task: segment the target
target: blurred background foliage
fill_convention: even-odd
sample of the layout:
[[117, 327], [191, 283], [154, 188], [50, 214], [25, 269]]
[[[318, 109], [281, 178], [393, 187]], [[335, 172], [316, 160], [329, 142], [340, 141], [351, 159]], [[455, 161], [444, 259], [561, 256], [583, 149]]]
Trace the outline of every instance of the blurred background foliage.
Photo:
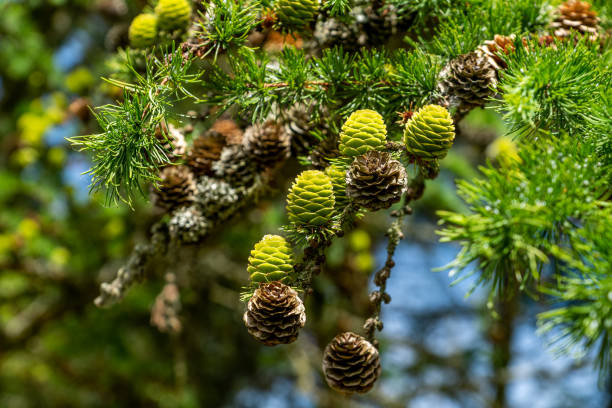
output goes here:
[[[147, 202], [136, 202], [134, 212], [125, 206], [104, 208], [101, 197], [88, 195], [87, 157], [70, 149], [64, 138], [94, 132], [88, 107], [118, 98], [117, 89], [97, 79], [114, 69], [109, 54], [126, 43], [129, 20], [145, 6], [144, 0], [7, 0], [0, 2], [0, 364], [0, 407], [344, 407], [494, 407], [502, 392], [511, 407], [603, 407], [610, 399], [604, 387], [597, 388], [597, 375], [587, 362], [577, 363], [546, 351], [546, 340], [534, 335], [535, 314], [543, 309], [535, 299], [522, 299], [505, 326], [491, 318], [485, 308], [486, 293], [477, 291], [466, 301], [463, 296], [470, 281], [449, 288], [450, 278], [430, 271], [453, 259], [459, 248], [435, 243], [436, 210], [464, 211], [466, 205], [456, 196], [455, 178], [469, 179], [479, 176], [475, 166], [485, 162], [511, 160], [518, 153], [498, 115], [490, 110], [475, 109], [461, 124], [459, 140], [442, 165], [442, 176], [430, 183], [408, 227], [408, 237], [400, 248], [390, 286], [393, 301], [385, 314], [383, 378], [373, 393], [350, 401], [327, 390], [318, 367], [322, 347], [336, 332], [356, 328], [367, 311], [369, 274], [384, 261], [383, 235], [387, 214], [368, 215], [356, 230], [329, 248], [327, 272], [316, 279], [315, 295], [308, 298], [309, 323], [297, 343], [286, 347], [262, 348], [249, 337], [241, 322], [242, 307], [237, 294], [247, 280], [245, 266], [250, 247], [264, 234], [278, 229], [285, 219], [282, 194], [263, 201], [213, 240], [159, 266], [160, 277], [169, 264], [186, 269], [189, 281], [181, 283], [181, 333], [165, 334], [150, 325], [151, 308], [162, 285], [161, 278], [134, 287], [123, 302], [103, 311], [93, 306], [99, 282], [108, 280], [136, 242], [141, 241], [156, 218]], [[285, 191], [299, 164], [288, 163], [287, 179], [276, 180], [277, 191]], [[427, 1], [421, 8], [452, 7], [452, 1]]]

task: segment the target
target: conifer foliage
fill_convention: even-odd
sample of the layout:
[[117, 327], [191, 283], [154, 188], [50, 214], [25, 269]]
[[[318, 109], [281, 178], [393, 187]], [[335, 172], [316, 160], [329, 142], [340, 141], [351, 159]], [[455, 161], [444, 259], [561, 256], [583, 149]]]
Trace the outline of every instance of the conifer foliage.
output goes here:
[[[459, 181], [458, 190], [468, 207], [469, 213], [439, 212], [441, 241], [457, 241], [463, 249], [447, 268], [456, 275], [475, 274], [490, 291], [491, 303], [527, 292], [548, 297], [557, 306], [540, 316], [544, 330], [560, 330], [565, 344], [599, 348], [600, 367], [610, 366], [611, 331], [609, 322], [612, 263], [612, 215], [610, 211], [612, 151], [610, 41], [604, 30], [610, 19], [586, 2], [569, 0], [552, 13], [544, 0], [519, 0], [510, 5], [495, 1], [459, 2], [396, 0], [387, 2], [284, 0], [260, 3], [248, 0], [214, 0], [197, 4], [182, 0], [159, 0], [153, 12], [136, 16], [129, 30], [131, 48], [120, 53], [123, 69], [106, 80], [124, 92], [117, 104], [100, 106], [95, 113], [102, 133], [74, 138], [74, 144], [92, 155], [93, 190], [104, 189], [110, 202], [131, 201], [150, 184], [167, 215], [158, 224], [168, 227], [168, 237], [154, 233], [148, 246], [139, 249], [111, 283], [102, 284], [98, 306], [119, 300], [150, 259], [169, 245], [200, 243], [225, 221], [262, 195], [281, 164], [299, 153], [304, 168], [291, 185], [286, 198], [287, 225], [253, 245], [241, 298], [247, 302], [244, 321], [250, 335], [267, 346], [295, 342], [309, 312], [302, 300], [313, 292], [312, 281], [325, 265], [325, 250], [366, 214], [392, 207], [387, 263], [373, 277], [378, 289], [371, 293], [372, 316], [364, 316], [363, 335], [348, 332], [337, 335], [324, 350], [323, 370], [329, 386], [343, 393], [366, 392], [372, 388], [381, 370], [375, 331], [382, 330], [381, 305], [391, 300], [385, 290], [405, 217], [411, 213], [410, 203], [419, 199], [455, 141], [459, 121], [476, 106], [498, 110], [518, 143], [516, 158], [482, 167], [479, 179]], [[190, 134], [187, 112], [196, 109], [206, 131], [187, 137], [189, 145], [184, 155], [167, 153], [173, 142], [167, 123], [184, 135]], [[359, 51], [351, 51], [347, 38], [362, 32]]]

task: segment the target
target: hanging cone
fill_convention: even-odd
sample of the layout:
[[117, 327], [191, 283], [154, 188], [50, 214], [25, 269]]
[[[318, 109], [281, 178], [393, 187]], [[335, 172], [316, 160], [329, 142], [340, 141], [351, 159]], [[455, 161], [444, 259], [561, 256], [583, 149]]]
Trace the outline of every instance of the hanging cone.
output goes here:
[[342, 155], [353, 157], [358, 156], [369, 150], [375, 149], [380, 149], [385, 145], [387, 132], [385, 123], [381, 115], [375, 111], [366, 109], [353, 112], [342, 126], [340, 137], [339, 149]]
[[403, 166], [399, 161], [392, 159], [389, 153], [370, 150], [363, 155], [357, 157], [349, 168], [346, 174], [346, 193], [353, 202], [371, 211], [388, 208], [394, 203], [398, 202], [405, 191], [407, 186], [407, 174]]
[[155, 9], [155, 13], [158, 18], [158, 23], [159, 29], [168, 32], [176, 30], [185, 31], [188, 29], [191, 17], [191, 7], [188, 0], [159, 0]]
[[290, 30], [303, 30], [314, 20], [318, 12], [319, 6], [318, 0], [277, 0], [274, 6], [274, 11], [280, 22], [283, 26]]
[[129, 27], [128, 35], [131, 48], [146, 48], [154, 45], [157, 37], [157, 17], [153, 14], [141, 14], [136, 16]]
[[455, 137], [455, 128], [450, 114], [446, 108], [438, 105], [426, 105], [417, 111], [407, 123], [404, 132], [404, 138], [408, 153], [421, 160], [426, 161], [430, 161], [444, 158], [452, 145]]
[[346, 332], [336, 336], [325, 348], [322, 367], [327, 382], [330, 387], [335, 390], [346, 394], [357, 393], [366, 393], [371, 389], [378, 378], [380, 374], [381, 369], [378, 350], [368, 341], [363, 337], [351, 332]]
[[287, 241], [283, 237], [276, 235], [265, 235], [254, 247], [250, 254], [248, 261], [247, 273], [248, 271], [252, 283], [263, 283], [275, 281], [283, 283], [287, 283], [293, 270], [293, 252]]
[[244, 134], [244, 144], [246, 149], [261, 170], [262, 169], [274, 167], [288, 158], [290, 153], [290, 138], [283, 127], [273, 120], [269, 120], [260, 125], [255, 125], [248, 127]]
[[451, 105], [456, 106], [459, 112], [466, 112], [476, 107], [483, 106], [487, 100], [494, 92], [491, 88], [496, 85], [496, 77], [497, 75], [495, 67], [491, 65], [487, 57], [476, 52], [462, 55], [454, 59], [444, 68], [440, 74], [441, 78], [440, 87], [441, 93], [447, 97]]
[[333, 186], [331, 180], [326, 174], [321, 171], [315, 170], [305, 170], [295, 180], [292, 185], [287, 198], [287, 211], [290, 222], [298, 226], [313, 228], [327, 224], [331, 219], [334, 214], [334, 201]]
[[291, 343], [297, 339], [300, 329], [305, 325], [306, 319], [305, 308], [296, 291], [290, 287], [280, 282], [263, 283], [254, 293], [248, 302], [247, 309], [244, 314], [243, 319], [249, 333], [258, 341], [268, 346]]
[[212, 174], [212, 164], [216, 161], [220, 159], [222, 151], [226, 143], [225, 137], [218, 133], [209, 131], [195, 139], [187, 157], [187, 163], [192, 169], [197, 176]]

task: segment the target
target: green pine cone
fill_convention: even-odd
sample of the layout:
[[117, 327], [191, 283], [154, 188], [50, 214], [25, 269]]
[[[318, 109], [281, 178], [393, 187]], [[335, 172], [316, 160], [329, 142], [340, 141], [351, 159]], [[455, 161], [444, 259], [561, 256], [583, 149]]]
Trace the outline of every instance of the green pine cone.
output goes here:
[[254, 247], [249, 257], [247, 271], [250, 276], [251, 283], [263, 283], [275, 281], [283, 282], [287, 284], [290, 279], [290, 275], [293, 269], [294, 264], [292, 251], [288, 243], [283, 237], [276, 235], [265, 235]]
[[155, 12], [158, 17], [158, 23], [160, 29], [168, 32], [179, 29], [185, 31], [186, 31], [189, 26], [191, 15], [191, 7], [188, 0], [160, 0], [155, 8]]
[[134, 48], [145, 48], [154, 45], [157, 37], [157, 17], [153, 14], [140, 14], [134, 18], [130, 25], [128, 34], [130, 45]]
[[298, 226], [311, 227], [315, 227], [323, 225], [329, 222], [334, 213], [334, 206], [335, 202], [332, 182], [329, 176], [318, 170], [306, 170], [299, 175], [294, 182], [289, 192], [287, 199], [287, 210], [290, 222]]
[[408, 122], [404, 131], [404, 135], [407, 151], [418, 158], [427, 161], [444, 158], [452, 145], [455, 137], [455, 130], [451, 116], [447, 109], [438, 105], [426, 105], [416, 112]]
[[379, 150], [385, 145], [387, 132], [385, 124], [381, 115], [373, 110], [358, 110], [351, 114], [342, 127], [340, 138], [339, 149], [342, 155], [353, 157], [361, 155], [370, 150]]
[[325, 169], [325, 173], [329, 176], [332, 182], [336, 208], [341, 208], [345, 207], [348, 203], [348, 198], [346, 194], [346, 169], [342, 165], [336, 164], [331, 164]]
[[284, 26], [298, 29], [308, 25], [312, 21], [314, 20], [317, 14], [319, 6], [318, 0], [278, 0], [274, 6], [274, 10], [280, 22]]

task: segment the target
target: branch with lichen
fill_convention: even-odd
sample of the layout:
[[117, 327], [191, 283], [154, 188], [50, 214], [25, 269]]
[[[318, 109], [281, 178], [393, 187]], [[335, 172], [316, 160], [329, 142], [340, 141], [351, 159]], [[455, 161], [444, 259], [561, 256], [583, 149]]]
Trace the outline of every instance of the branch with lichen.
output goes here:
[[242, 193], [236, 196], [232, 207], [225, 211], [219, 212], [207, 210], [207, 204], [204, 200], [196, 201], [193, 205], [175, 210], [167, 221], [160, 221], [151, 229], [151, 237], [148, 243], [140, 244], [136, 246], [125, 265], [119, 269], [115, 278], [110, 282], [100, 284], [100, 294], [93, 302], [99, 307], [108, 307], [123, 299], [127, 291], [130, 287], [144, 279], [152, 268], [151, 263], [156, 257], [165, 255], [171, 243], [179, 247], [183, 245], [192, 245], [202, 241], [216, 232], [228, 220], [239, 214], [246, 208], [269, 190], [266, 179], [260, 178], [251, 187], [241, 189]]
[[99, 296], [94, 301], [95, 305], [99, 307], [108, 307], [123, 299], [127, 290], [136, 283], [142, 280], [145, 276], [150, 263], [155, 256], [165, 253], [168, 243], [167, 228], [161, 223], [157, 223], [152, 229], [151, 237], [149, 243], [136, 245], [126, 264], [118, 270], [115, 278], [110, 282], [101, 283]]

